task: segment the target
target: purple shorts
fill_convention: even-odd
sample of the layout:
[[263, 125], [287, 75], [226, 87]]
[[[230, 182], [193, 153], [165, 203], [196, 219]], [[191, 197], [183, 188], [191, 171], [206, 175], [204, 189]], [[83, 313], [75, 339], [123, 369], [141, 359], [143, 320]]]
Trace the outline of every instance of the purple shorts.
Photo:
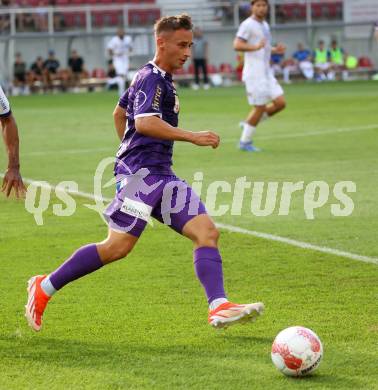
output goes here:
[[169, 226], [176, 231], [181, 234], [183, 228], [188, 221], [201, 214], [207, 214], [206, 208], [198, 196], [186, 182], [174, 175], [169, 176], [164, 175], [149, 174], [145, 176], [141, 175], [131, 175], [127, 176], [121, 181], [117, 183], [117, 189], [115, 198], [107, 208], [104, 214], [109, 226], [113, 230], [128, 233], [136, 237], [140, 236], [145, 228], [148, 220], [152, 217]]

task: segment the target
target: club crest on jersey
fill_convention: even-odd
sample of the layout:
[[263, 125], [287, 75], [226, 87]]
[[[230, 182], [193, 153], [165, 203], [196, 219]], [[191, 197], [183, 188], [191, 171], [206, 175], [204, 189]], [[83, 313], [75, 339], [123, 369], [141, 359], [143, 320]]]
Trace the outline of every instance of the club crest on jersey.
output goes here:
[[146, 93], [141, 90], [139, 90], [136, 94], [134, 102], [134, 110], [136, 111], [146, 103], [147, 97]]

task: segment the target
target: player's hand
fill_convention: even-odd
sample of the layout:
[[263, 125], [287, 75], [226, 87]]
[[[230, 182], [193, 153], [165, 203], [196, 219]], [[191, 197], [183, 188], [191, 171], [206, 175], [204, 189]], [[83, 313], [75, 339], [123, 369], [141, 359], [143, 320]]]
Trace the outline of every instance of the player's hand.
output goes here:
[[26, 189], [19, 171], [17, 168], [12, 168], [8, 169], [4, 177], [2, 185], [1, 190], [7, 196], [5, 197], [9, 197], [13, 188], [17, 198], [25, 198]]
[[199, 132], [196, 132], [192, 134], [192, 138], [191, 142], [196, 145], [199, 146], [210, 146], [214, 149], [218, 147], [220, 142], [220, 137], [215, 133], [211, 131], [203, 131]]
[[259, 50], [265, 47], [266, 43], [266, 39], [262, 39], [255, 47], [256, 50]]

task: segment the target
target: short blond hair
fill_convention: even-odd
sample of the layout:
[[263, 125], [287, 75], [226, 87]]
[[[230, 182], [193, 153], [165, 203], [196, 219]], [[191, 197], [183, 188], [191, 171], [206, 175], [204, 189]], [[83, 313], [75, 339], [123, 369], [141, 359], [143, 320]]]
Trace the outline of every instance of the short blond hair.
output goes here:
[[188, 30], [193, 30], [193, 25], [191, 17], [187, 14], [180, 14], [182, 15], [171, 16], [167, 16], [163, 17], [156, 22], [154, 26], [154, 31], [157, 36], [164, 32], [173, 32], [181, 29]]

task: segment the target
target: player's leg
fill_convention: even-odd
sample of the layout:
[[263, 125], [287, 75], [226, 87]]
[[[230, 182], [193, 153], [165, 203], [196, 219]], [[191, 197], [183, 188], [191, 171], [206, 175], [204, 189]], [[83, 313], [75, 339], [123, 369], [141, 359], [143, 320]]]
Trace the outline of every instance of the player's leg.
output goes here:
[[113, 231], [109, 229], [108, 237], [103, 242], [96, 244], [91, 244], [81, 247], [75, 252], [59, 267], [49, 275], [38, 275], [31, 278], [28, 283], [28, 301], [25, 307], [25, 315], [29, 324], [34, 330], [39, 331], [42, 325], [42, 317], [48, 302], [55, 293], [71, 282], [100, 269], [105, 265], [117, 260], [121, 259], [127, 256], [136, 244], [138, 237], [132, 235], [127, 233]]
[[264, 80], [246, 79], [245, 82], [248, 101], [249, 105], [253, 107], [249, 113], [245, 121], [241, 123], [242, 127], [242, 132], [239, 145], [240, 150], [252, 152], [258, 151], [260, 150], [253, 145], [253, 137], [256, 131], [256, 128], [265, 115], [265, 105], [271, 100], [269, 97], [269, 89], [268, 80]]
[[197, 90], [199, 88], [200, 80], [200, 61], [198, 59], [194, 59], [194, 67], [195, 79], [195, 83], [193, 85], [193, 89]]
[[117, 80], [119, 96], [122, 96], [125, 91], [126, 81], [126, 70], [128, 66], [128, 63], [127, 63], [121, 59], [115, 58], [113, 61], [114, 67], [116, 71], [117, 76]]
[[[209, 323], [216, 327], [224, 327], [235, 323], [252, 320], [263, 311], [264, 306], [260, 303], [243, 305], [239, 305], [229, 302], [225, 292], [223, 279], [222, 258], [218, 249], [219, 232], [214, 223], [207, 213], [204, 205], [196, 193], [184, 182], [177, 178], [170, 183], [170, 188], [164, 190], [164, 194], [172, 194], [168, 197], [163, 197], [161, 204], [153, 210], [152, 215], [160, 221], [166, 224], [180, 234], [190, 239], [193, 243], [194, 268], [197, 276], [204, 289], [209, 306]], [[172, 183], [176, 188], [172, 189]]]
[[260, 150], [253, 145], [253, 137], [256, 131], [256, 128], [263, 118], [266, 109], [265, 105], [255, 105], [251, 110], [248, 115], [245, 121], [241, 123], [242, 128], [242, 132], [239, 145], [240, 150], [246, 151], [255, 152]]
[[[162, 184], [153, 177], [143, 179], [143, 177], [136, 175], [130, 176], [126, 179], [118, 181], [116, 195], [112, 202], [107, 208], [104, 214], [110, 228], [108, 238], [101, 243], [88, 245], [79, 249], [63, 264], [56, 270], [48, 276], [37, 276], [30, 279], [28, 290], [28, 303], [26, 307], [26, 316], [30, 325], [36, 330], [40, 330], [42, 323], [42, 316], [48, 301], [54, 293], [72, 281], [98, 270], [104, 265], [124, 257], [131, 251], [145, 227], [149, 216], [149, 212], [160, 199], [160, 192], [155, 190]], [[141, 199], [134, 196], [141, 191]], [[132, 210], [125, 206], [133, 204]]]
[[239, 323], [243, 323], [255, 320], [264, 311], [264, 306], [262, 303], [242, 304], [236, 304], [228, 301], [224, 287], [222, 263], [222, 259], [218, 247], [218, 243], [219, 233], [210, 217], [206, 214], [202, 214], [195, 217], [186, 223], [181, 233], [193, 241], [194, 247], [194, 265], [196, 274], [205, 292], [209, 306], [209, 312], [208, 321], [213, 327], [220, 328], [225, 327]]
[[208, 75], [207, 68], [207, 60], [205, 59], [202, 60], [203, 77], [204, 85], [204, 89], [209, 89], [210, 87]]
[[271, 100], [271, 104], [267, 105], [266, 106], [264, 116], [265, 114], [268, 118], [280, 112], [285, 109], [286, 105], [286, 101], [284, 96], [284, 92], [281, 86], [278, 82], [274, 77], [272, 77], [269, 82], [269, 92]]
[[299, 66], [303, 74], [307, 80], [312, 80], [314, 77], [314, 68], [313, 64], [309, 61], [303, 61], [299, 63]]
[[284, 95], [281, 95], [274, 99], [270, 104], [265, 107], [265, 111], [269, 117], [273, 116], [286, 108], [286, 101]]

